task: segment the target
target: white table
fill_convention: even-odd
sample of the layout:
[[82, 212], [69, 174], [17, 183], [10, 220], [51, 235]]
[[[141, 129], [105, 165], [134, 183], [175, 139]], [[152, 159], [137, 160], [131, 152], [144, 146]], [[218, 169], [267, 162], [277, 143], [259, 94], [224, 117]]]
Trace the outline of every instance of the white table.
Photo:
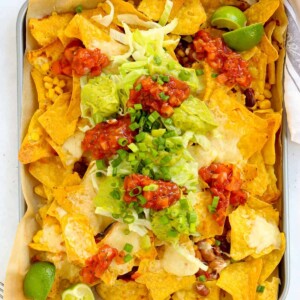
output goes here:
[[[0, 30], [0, 157], [1, 161], [0, 168], [0, 257], [0, 281], [3, 282], [6, 268], [19, 219], [18, 200], [18, 190], [17, 181], [18, 175], [17, 148], [17, 87], [16, 40], [16, 22], [19, 9], [25, 0], [0, 0], [0, 19], [1, 23]], [[288, 186], [290, 214], [290, 263], [290, 284], [287, 300], [296, 300], [300, 299], [300, 284], [297, 282], [300, 277], [300, 234], [299, 236], [300, 225], [300, 145], [288, 142], [288, 175], [289, 181]]]

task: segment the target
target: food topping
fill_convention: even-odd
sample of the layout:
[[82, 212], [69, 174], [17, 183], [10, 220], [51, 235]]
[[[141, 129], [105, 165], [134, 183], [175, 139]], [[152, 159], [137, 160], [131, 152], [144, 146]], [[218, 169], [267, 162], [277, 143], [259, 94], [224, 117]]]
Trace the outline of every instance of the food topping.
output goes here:
[[173, 108], [180, 106], [183, 101], [187, 99], [190, 93], [189, 87], [186, 83], [175, 78], [170, 76], [143, 76], [135, 82], [134, 88], [130, 92], [130, 97], [127, 103], [127, 107], [134, 107], [135, 104], [142, 104], [143, 110], [148, 111], [157, 111], [161, 116], [166, 117], [170, 117], [174, 112]]

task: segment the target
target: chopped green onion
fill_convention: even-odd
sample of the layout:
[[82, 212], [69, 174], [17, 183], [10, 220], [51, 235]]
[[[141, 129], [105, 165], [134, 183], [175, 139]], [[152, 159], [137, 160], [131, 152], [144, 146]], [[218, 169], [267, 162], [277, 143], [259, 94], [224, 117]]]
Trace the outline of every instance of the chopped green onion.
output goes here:
[[151, 130], [151, 135], [154, 137], [159, 137], [164, 135], [166, 131], [166, 129], [162, 128], [160, 129], [155, 129]]
[[146, 144], [144, 143], [138, 143], [137, 145], [140, 151], [147, 152], [148, 148]]
[[142, 249], [149, 249], [151, 246], [151, 240], [149, 236], [147, 235], [143, 235], [145, 236], [140, 237], [140, 244]]
[[114, 190], [110, 192], [110, 196], [115, 199], [118, 200], [122, 199], [121, 198], [121, 195], [119, 190], [115, 189]]
[[135, 89], [136, 91], [140, 91], [142, 87], [142, 84], [140, 83], [136, 85]]
[[167, 101], [170, 97], [163, 92], [161, 92], [160, 94], [159, 92], [159, 96], [163, 101]]
[[119, 156], [111, 162], [112, 167], [114, 167], [114, 168], [121, 164], [122, 160], [123, 159]]
[[130, 234], [130, 230], [128, 228], [123, 231], [124, 235], [129, 235]]
[[130, 189], [129, 195], [132, 197], [134, 197], [140, 194], [141, 194], [142, 190], [142, 187], [140, 186], [138, 186], [136, 187], [131, 190]]
[[81, 13], [83, 11], [83, 7], [81, 4], [79, 5], [75, 8], [76, 13]]
[[169, 219], [166, 215], [164, 215], [159, 218], [159, 222], [163, 225], [167, 225], [168, 224], [170, 220]]
[[147, 199], [142, 195], [138, 195], [137, 197], [139, 201], [139, 204], [142, 206], [146, 204], [147, 203]]
[[190, 233], [196, 233], [196, 223], [191, 223], [189, 227], [191, 227], [189, 229]]
[[205, 275], [200, 275], [197, 279], [199, 280], [197, 281], [205, 282], [207, 280]]
[[156, 75], [152, 75], [151, 78], [153, 81], [156, 81], [158, 77]]
[[154, 61], [156, 65], [161, 65], [162, 61], [162, 60], [159, 56], [155, 55], [153, 58]]
[[146, 158], [143, 162], [145, 166], [146, 166], [152, 163], [152, 160], [150, 158]]
[[157, 78], [157, 82], [159, 85], [163, 85], [164, 83], [164, 81], [159, 77]]
[[117, 150], [117, 152], [123, 161], [127, 156], [128, 154], [128, 152], [122, 149], [118, 149], [120, 150]]
[[120, 214], [114, 214], [113, 212], [112, 217], [115, 219], [119, 219], [120, 218]]
[[190, 212], [189, 215], [189, 223], [196, 223], [197, 220], [197, 216], [196, 212], [192, 211], [194, 212]]
[[164, 119], [165, 126], [166, 125], [172, 125], [173, 124], [173, 120], [170, 118], [166, 118], [168, 119]]
[[162, 165], [167, 164], [172, 160], [172, 156], [171, 155], [167, 155], [163, 157], [160, 161], [160, 162]]
[[174, 70], [175, 66], [176, 66], [176, 62], [172, 60], [167, 63], [167, 68], [170, 70]]
[[142, 104], [134, 104], [134, 108], [137, 110], [142, 110], [143, 106], [142, 108]]
[[153, 157], [156, 157], [158, 155], [158, 151], [154, 150], [156, 149], [151, 149], [151, 153]]
[[123, 147], [124, 147], [128, 144], [128, 140], [125, 138], [119, 138], [118, 140], [118, 144]]
[[170, 81], [170, 77], [166, 75], [160, 75], [159, 77], [162, 81], [166, 83]]
[[131, 162], [135, 160], [136, 159], [135, 154], [131, 153], [129, 153], [128, 157], [128, 161]]
[[265, 286], [260, 285], [258, 286], [257, 287], [256, 292], [261, 293], [263, 293], [265, 289]]
[[117, 174], [117, 168], [113, 168], [112, 175], [114, 178]]
[[158, 112], [156, 111], [153, 112], [149, 115], [148, 120], [152, 123], [154, 123], [160, 116]]
[[173, 130], [166, 132], [163, 137], [166, 138], [175, 137], [177, 135], [175, 131]]
[[174, 238], [178, 236], [178, 232], [176, 230], [172, 229], [168, 231], [167, 236], [171, 237], [175, 237]]
[[132, 260], [132, 256], [129, 254], [128, 254], [123, 257], [125, 258], [123, 258], [125, 263], [130, 262], [128, 261]]
[[181, 208], [184, 210], [184, 209], [188, 209], [189, 207], [189, 205], [187, 199], [183, 198], [179, 200]]
[[133, 215], [126, 214], [123, 219], [124, 223], [129, 224], [133, 223], [134, 221], [135, 220]]
[[102, 177], [103, 174], [100, 172], [96, 172], [96, 177]]
[[216, 73], [212, 73], [211, 76], [213, 78], [217, 78], [218, 76], [218, 74]]
[[176, 218], [179, 214], [179, 209], [177, 209], [173, 208], [168, 214], [172, 219]]
[[131, 115], [132, 114], [136, 113], [136, 110], [134, 108], [130, 107], [129, 109], [128, 107], [128, 111]]
[[128, 145], [128, 147], [131, 151], [135, 153], [136, 152], [139, 150], [137, 146], [135, 145], [137, 144], [132, 143]]
[[181, 70], [178, 75], [179, 79], [185, 81], [189, 80], [191, 75], [188, 71], [184, 70]]
[[204, 70], [202, 69], [196, 69], [196, 75], [199, 76], [203, 75], [204, 74]]
[[131, 251], [132, 253], [133, 247], [134, 246], [128, 243], [126, 243], [123, 249], [125, 251], [130, 253]]
[[135, 136], [135, 140], [138, 142], [142, 142], [145, 138], [146, 137], [146, 133], [145, 132], [141, 132]]
[[143, 191], [156, 191], [158, 189], [158, 185], [156, 184], [152, 184], [145, 186], [143, 189]]
[[210, 213], [215, 213], [219, 202], [219, 197], [215, 196], [214, 195], [212, 202], [212, 204], [210, 205], [208, 205], [208, 209]]
[[135, 122], [131, 124], [130, 123], [129, 128], [133, 131], [139, 128], [139, 124]]
[[104, 160], [96, 160], [96, 166], [98, 170], [102, 170], [106, 169], [106, 165]]
[[221, 244], [221, 242], [220, 241], [215, 239], [215, 244], [216, 246], [220, 246]]

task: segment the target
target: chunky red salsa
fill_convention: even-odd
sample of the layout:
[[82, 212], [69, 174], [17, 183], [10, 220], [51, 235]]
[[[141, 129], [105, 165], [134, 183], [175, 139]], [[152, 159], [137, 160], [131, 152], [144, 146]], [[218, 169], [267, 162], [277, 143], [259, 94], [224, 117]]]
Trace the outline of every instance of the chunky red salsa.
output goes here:
[[125, 115], [127, 116], [122, 116], [117, 119], [99, 123], [93, 128], [87, 131], [85, 134], [84, 140], [82, 142], [82, 149], [85, 151], [90, 151], [95, 159], [109, 158], [116, 154], [118, 150], [122, 148], [127, 150], [127, 146], [123, 146], [119, 143], [119, 139], [126, 139], [128, 144], [133, 143], [135, 134], [137, 133], [129, 128], [130, 122], [130, 115]]
[[[124, 185], [125, 192], [124, 197], [124, 201], [128, 203], [135, 202], [139, 202], [142, 207], [149, 208], [158, 211], [169, 207], [173, 204], [180, 199], [181, 193], [179, 188], [177, 184], [171, 182], [167, 182], [162, 180], [153, 180], [147, 176], [139, 174], [133, 174], [126, 177], [125, 176]], [[145, 187], [151, 185], [156, 188], [152, 191], [145, 191]]]
[[241, 190], [242, 180], [240, 179], [240, 175], [237, 169], [233, 165], [229, 164], [227, 165], [219, 163], [214, 163], [207, 167], [199, 168], [199, 174], [204, 181], [209, 185], [211, 194], [214, 196], [219, 197], [219, 200], [214, 217], [221, 226], [224, 222], [226, 217], [226, 211], [229, 205], [237, 206], [246, 202], [247, 196], [245, 192]]
[[170, 76], [163, 76], [168, 79], [159, 83], [159, 80], [155, 80], [150, 76], [143, 76], [137, 80], [133, 88], [130, 92], [130, 96], [126, 106], [130, 107], [134, 107], [135, 104], [142, 104], [143, 110], [148, 111], [157, 111], [161, 116], [166, 117], [170, 117], [174, 112], [173, 108], [180, 106], [183, 101], [187, 99], [190, 93], [189, 87], [186, 83], [175, 78]]
[[95, 255], [91, 257], [86, 260], [86, 266], [81, 269], [80, 274], [82, 276], [82, 280], [83, 282], [88, 284], [92, 284], [99, 280], [101, 276], [104, 272], [109, 266], [114, 258], [118, 255], [118, 250], [107, 245], [103, 245], [99, 250], [98, 254]]
[[233, 51], [227, 47], [221, 38], [213, 38], [207, 31], [201, 30], [197, 32], [193, 41], [192, 52], [196, 51], [196, 55], [194, 55], [194, 60], [205, 60], [212, 68], [218, 72], [217, 81], [228, 86], [232, 86], [237, 84], [243, 87], [249, 87], [252, 81], [252, 77], [248, 69], [248, 63], [242, 59], [241, 55]]
[[59, 74], [63, 74], [68, 76], [72, 76], [73, 70], [76, 76], [82, 76], [90, 73], [91, 76], [96, 76], [100, 75], [103, 68], [109, 65], [109, 61], [108, 57], [104, 54], [97, 48], [92, 50], [84, 48], [83, 44], [79, 41], [72, 41], [65, 49], [62, 58], [54, 62], [51, 67], [52, 72], [57, 75]]

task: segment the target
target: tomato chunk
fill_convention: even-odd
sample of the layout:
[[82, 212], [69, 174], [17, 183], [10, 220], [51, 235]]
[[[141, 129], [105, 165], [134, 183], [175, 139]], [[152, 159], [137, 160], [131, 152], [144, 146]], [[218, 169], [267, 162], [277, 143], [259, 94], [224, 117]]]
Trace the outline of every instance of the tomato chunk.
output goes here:
[[130, 116], [126, 115], [117, 119], [99, 123], [93, 128], [87, 131], [84, 138], [82, 142], [82, 149], [85, 151], [90, 151], [95, 159], [109, 158], [116, 154], [117, 150], [121, 149], [128, 149], [127, 146], [122, 146], [117, 142], [121, 138], [126, 138], [129, 145], [134, 141], [135, 131], [131, 131], [129, 127], [130, 123]]
[[[125, 176], [124, 185], [125, 192], [124, 197], [124, 201], [128, 203], [140, 201], [139, 198], [139, 194], [145, 198], [145, 203], [140, 203], [142, 207], [149, 208], [158, 211], [167, 208], [173, 204], [180, 199], [181, 193], [178, 185], [174, 183], [161, 180], [153, 180], [147, 176], [139, 174], [133, 174], [126, 177]], [[144, 191], [143, 188], [150, 185], [155, 185], [156, 189], [152, 191]]]
[[168, 82], [164, 82], [163, 84], [159, 84], [158, 82], [153, 80], [151, 76], [141, 76], [136, 82], [133, 89], [130, 92], [130, 96], [126, 106], [130, 107], [134, 107], [135, 104], [142, 104], [143, 110], [148, 111], [157, 111], [161, 116], [166, 117], [170, 117], [174, 112], [173, 108], [180, 106], [183, 101], [187, 99], [190, 93], [189, 86], [184, 82], [177, 79], [173, 77], [168, 77]]
[[86, 260], [86, 266], [81, 269], [80, 274], [82, 277], [83, 282], [88, 284], [92, 284], [99, 280], [101, 276], [104, 272], [109, 266], [114, 258], [118, 255], [118, 250], [107, 245], [103, 245], [99, 250], [98, 254], [95, 255], [91, 257]]
[[242, 181], [240, 178], [240, 175], [237, 169], [231, 164], [227, 165], [219, 163], [214, 163], [207, 167], [199, 168], [199, 174], [204, 181], [209, 185], [211, 194], [214, 196], [219, 197], [219, 200], [214, 217], [221, 226], [224, 222], [226, 217], [226, 212], [229, 205], [237, 206], [246, 202], [247, 196], [245, 192], [241, 189]]

